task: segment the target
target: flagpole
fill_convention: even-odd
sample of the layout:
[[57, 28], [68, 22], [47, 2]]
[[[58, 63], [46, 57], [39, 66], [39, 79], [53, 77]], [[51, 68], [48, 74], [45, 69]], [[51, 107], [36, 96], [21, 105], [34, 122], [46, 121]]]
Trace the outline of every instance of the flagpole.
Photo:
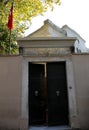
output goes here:
[[9, 54], [11, 54], [11, 31], [10, 29], [9, 41]]

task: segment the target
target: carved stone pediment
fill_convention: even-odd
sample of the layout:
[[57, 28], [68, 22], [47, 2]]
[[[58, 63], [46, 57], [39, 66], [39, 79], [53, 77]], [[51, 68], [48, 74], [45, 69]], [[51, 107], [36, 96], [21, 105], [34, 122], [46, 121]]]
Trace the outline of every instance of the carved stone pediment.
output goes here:
[[70, 54], [73, 50], [74, 43], [76, 39], [74, 38], [49, 38], [51, 39], [47, 38], [49, 39], [45, 38], [37, 38], [37, 39], [21, 40], [18, 41], [20, 48], [20, 54], [24, 55], [35, 56], [54, 56], [65, 55]]

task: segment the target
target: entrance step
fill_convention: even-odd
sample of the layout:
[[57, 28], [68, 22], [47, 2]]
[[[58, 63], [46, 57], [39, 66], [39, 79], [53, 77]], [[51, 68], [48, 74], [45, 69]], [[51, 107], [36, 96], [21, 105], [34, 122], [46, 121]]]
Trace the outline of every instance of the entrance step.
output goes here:
[[72, 130], [70, 127], [66, 126], [35, 126], [37, 127], [32, 126], [28, 129], [31, 130]]

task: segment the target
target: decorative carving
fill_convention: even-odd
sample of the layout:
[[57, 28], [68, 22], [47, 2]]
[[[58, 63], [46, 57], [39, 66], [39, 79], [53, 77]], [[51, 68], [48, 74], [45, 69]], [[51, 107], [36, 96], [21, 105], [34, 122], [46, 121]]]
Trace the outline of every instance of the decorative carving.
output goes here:
[[64, 55], [72, 53], [71, 52], [70, 48], [25, 48], [23, 49], [23, 53], [24, 55], [35, 56], [53, 56]]

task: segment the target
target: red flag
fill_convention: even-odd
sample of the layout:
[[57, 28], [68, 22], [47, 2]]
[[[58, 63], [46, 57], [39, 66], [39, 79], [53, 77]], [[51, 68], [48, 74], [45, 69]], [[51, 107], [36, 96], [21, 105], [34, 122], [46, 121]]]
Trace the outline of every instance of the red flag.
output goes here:
[[10, 13], [8, 19], [8, 25], [7, 25], [9, 30], [11, 30], [13, 27], [13, 2], [10, 10]]

